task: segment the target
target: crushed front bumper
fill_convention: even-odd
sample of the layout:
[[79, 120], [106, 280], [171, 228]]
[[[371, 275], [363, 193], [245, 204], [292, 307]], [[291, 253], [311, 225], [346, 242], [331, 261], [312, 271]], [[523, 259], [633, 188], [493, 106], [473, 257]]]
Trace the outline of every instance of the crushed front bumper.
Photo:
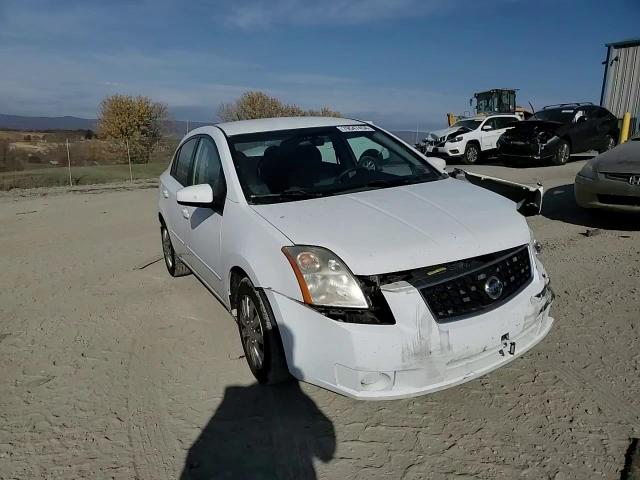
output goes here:
[[265, 291], [277, 320], [289, 368], [296, 378], [357, 399], [390, 399], [411, 397], [436, 391], [474, 379], [507, 363], [521, 355], [544, 338], [554, 322], [548, 313], [554, 296], [541, 266], [536, 260], [533, 281], [522, 291], [500, 307], [480, 315], [447, 323], [436, 322], [419, 291], [405, 281], [383, 286], [382, 290], [396, 321], [395, 325], [369, 325], [337, 322], [296, 301], [270, 290]]

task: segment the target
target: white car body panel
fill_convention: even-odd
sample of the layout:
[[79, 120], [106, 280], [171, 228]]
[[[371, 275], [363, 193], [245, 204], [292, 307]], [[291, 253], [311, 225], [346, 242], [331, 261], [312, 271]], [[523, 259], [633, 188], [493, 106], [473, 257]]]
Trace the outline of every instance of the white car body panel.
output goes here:
[[[436, 265], [531, 243], [529, 227], [510, 201], [488, 191], [454, 179], [267, 205], [250, 205], [245, 198], [237, 176], [225, 135], [262, 131], [336, 125], [364, 125], [349, 119], [315, 119], [307, 117], [292, 119], [269, 119], [205, 127], [190, 132], [185, 139], [206, 134], [215, 140], [228, 187], [223, 212], [200, 207], [187, 207], [188, 215], [182, 215], [183, 206], [176, 203], [177, 191], [183, 187], [166, 170], [160, 178], [159, 213], [167, 225], [176, 252], [190, 268], [230, 311], [230, 280], [232, 269], [242, 269], [256, 287], [264, 291], [274, 313], [291, 373], [297, 378], [355, 398], [386, 399], [416, 396], [467, 381], [513, 360], [545, 337], [553, 321], [549, 314], [550, 295], [538, 297], [549, 282], [544, 269], [529, 247], [534, 278], [523, 290], [502, 305], [485, 313], [448, 323], [438, 323], [417, 289], [403, 281], [381, 287], [396, 323], [390, 326], [336, 322], [303, 303], [300, 287], [282, 248], [296, 244], [316, 245], [330, 249], [343, 260], [355, 275], [374, 275]], [[364, 377], [384, 373], [391, 383], [370, 388]], [[516, 344], [514, 354], [499, 355], [505, 334]]]
[[[448, 179], [435, 182], [375, 190], [288, 203], [253, 206], [253, 209], [286, 235], [294, 244], [309, 245], [320, 245], [334, 252], [358, 275], [371, 275], [412, 269], [456, 260], [480, 255], [528, 243], [530, 236], [525, 219], [514, 212], [514, 204], [502, 197], [458, 180]], [[338, 228], [346, 224], [350, 228]]]

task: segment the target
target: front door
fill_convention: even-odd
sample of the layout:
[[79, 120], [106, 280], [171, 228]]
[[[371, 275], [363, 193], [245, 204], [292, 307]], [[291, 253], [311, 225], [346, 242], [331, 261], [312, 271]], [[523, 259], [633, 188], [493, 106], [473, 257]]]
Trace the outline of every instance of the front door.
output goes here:
[[[220, 202], [221, 207], [182, 207], [188, 209], [189, 217], [185, 225], [186, 232], [187, 262], [203, 281], [223, 299], [223, 279], [221, 265], [221, 240], [224, 202]], [[213, 190], [215, 198], [224, 198], [226, 191], [225, 179], [217, 147], [213, 139], [206, 135], [202, 135], [197, 148], [190, 174], [189, 185], [209, 184]]]
[[497, 140], [500, 135], [497, 130], [496, 118], [489, 118], [481, 127], [482, 131], [481, 138], [481, 142], [482, 150], [490, 150], [496, 148]]

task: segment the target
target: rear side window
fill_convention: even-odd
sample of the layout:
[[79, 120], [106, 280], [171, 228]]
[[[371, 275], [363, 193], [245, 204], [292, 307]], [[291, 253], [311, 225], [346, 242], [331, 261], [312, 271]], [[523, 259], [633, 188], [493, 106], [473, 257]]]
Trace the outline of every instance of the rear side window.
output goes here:
[[496, 118], [495, 119], [496, 125], [496, 129], [503, 129], [508, 127], [518, 119], [511, 117], [498, 117]]
[[173, 176], [178, 182], [184, 186], [188, 186], [188, 178], [191, 160], [193, 155], [194, 150], [198, 140], [197, 138], [193, 138], [184, 143], [181, 147], [175, 161], [175, 166], [173, 170]]

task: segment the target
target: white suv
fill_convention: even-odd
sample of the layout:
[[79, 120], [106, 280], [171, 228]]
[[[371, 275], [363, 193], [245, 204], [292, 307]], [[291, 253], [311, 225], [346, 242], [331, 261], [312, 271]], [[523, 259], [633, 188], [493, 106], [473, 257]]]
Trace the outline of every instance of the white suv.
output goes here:
[[468, 381], [507, 363], [541, 341], [554, 323], [548, 312], [553, 296], [529, 228], [512, 202], [489, 191], [446, 175], [439, 158], [431, 161], [394, 136], [370, 124], [347, 119], [303, 117], [242, 121], [203, 127], [190, 132], [182, 141], [169, 168], [160, 176], [159, 219], [165, 263], [172, 276], [194, 273], [235, 317], [248, 364], [259, 383], [273, 383], [294, 377], [355, 398], [375, 399], [414, 396]]
[[427, 154], [438, 155], [447, 158], [461, 158], [465, 164], [475, 164], [479, 158], [481, 153], [485, 153], [496, 149], [498, 138], [515, 122], [520, 121], [519, 116], [507, 114], [495, 115], [463, 119], [458, 121], [452, 126], [446, 129], [431, 132], [425, 140]]

